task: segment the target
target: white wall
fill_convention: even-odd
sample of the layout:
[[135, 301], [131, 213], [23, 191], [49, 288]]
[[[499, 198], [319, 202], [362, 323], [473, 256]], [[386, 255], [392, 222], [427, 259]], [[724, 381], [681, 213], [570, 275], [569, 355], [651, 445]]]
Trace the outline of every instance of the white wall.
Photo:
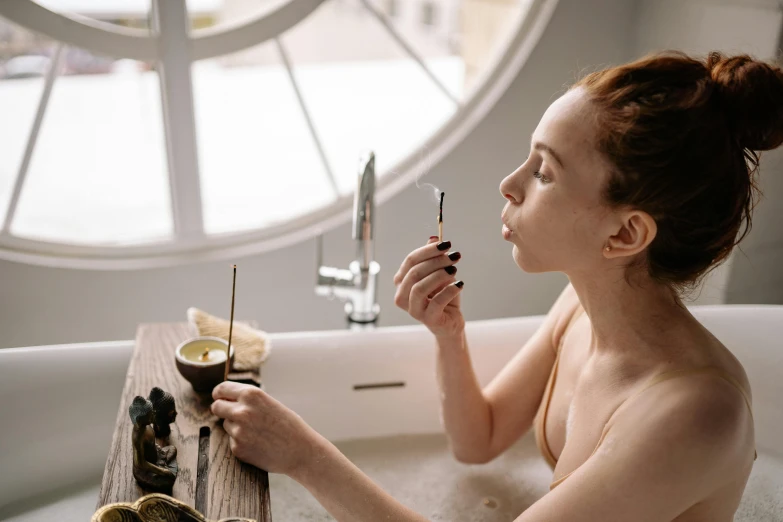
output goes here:
[[[633, 42], [634, 54], [640, 56], [650, 51], [673, 48], [697, 55], [704, 55], [713, 49], [727, 53], [748, 53], [760, 59], [769, 60], [775, 59], [779, 53], [782, 15], [781, 3], [775, 0], [640, 0], [634, 25], [638, 27]], [[737, 303], [783, 303], [783, 228], [779, 227], [783, 220], [783, 149], [763, 154], [759, 177], [760, 187], [766, 196], [753, 214], [753, 229], [726, 263], [717, 269], [705, 280], [702, 290], [694, 301], [698, 304]]]
[[[622, 63], [666, 42], [698, 45], [706, 36], [693, 37], [687, 24], [672, 29], [671, 39], [655, 36], [669, 34], [668, 10], [675, 10], [674, 21], [689, 9], [692, 2], [639, 0], [561, 0], [541, 41], [509, 89], [489, 115], [461, 145], [433, 169], [427, 180], [447, 191], [445, 235], [464, 256], [457, 275], [466, 281], [463, 310], [468, 320], [545, 313], [566, 281], [561, 274], [530, 275], [519, 272], [511, 258], [509, 245], [500, 238], [499, 216], [504, 203], [497, 189], [500, 180], [523, 161], [529, 150], [529, 137], [546, 108], [583, 69]], [[184, 320], [186, 307], [196, 306], [216, 314], [229, 315], [231, 274], [228, 261], [140, 271], [98, 272], [45, 268], [0, 261], [0, 347], [132, 338], [139, 322]], [[268, 332], [344, 328], [342, 305], [314, 296], [314, 245], [308, 242], [263, 255], [238, 260], [236, 318], [255, 318]], [[422, 203], [422, 196], [412, 187], [378, 208], [376, 256], [381, 265], [379, 300], [382, 308], [381, 325], [411, 324], [412, 320], [392, 304], [394, 288], [390, 280], [406, 253], [423, 243], [434, 230], [433, 207]], [[345, 267], [354, 253], [349, 224], [325, 234], [325, 263]], [[757, 25], [739, 28], [743, 33], [773, 32], [771, 28]], [[703, 33], [714, 39], [726, 33], [716, 31]], [[726, 21], [740, 15], [733, 12], [719, 19]]]
[[728, 52], [746, 52], [764, 59], [774, 58], [777, 46], [781, 17], [780, 1], [774, 0], [639, 0], [635, 23], [637, 29], [633, 42], [634, 54], [641, 55], [648, 51], [670, 48], [677, 48], [689, 53], [704, 54], [713, 50]]

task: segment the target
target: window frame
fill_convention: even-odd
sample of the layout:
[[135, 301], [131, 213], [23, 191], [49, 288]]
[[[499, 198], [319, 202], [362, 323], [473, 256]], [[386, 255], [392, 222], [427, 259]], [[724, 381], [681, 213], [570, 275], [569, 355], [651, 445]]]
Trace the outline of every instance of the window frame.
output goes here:
[[[112, 270], [150, 268], [233, 258], [276, 250], [314, 237], [351, 220], [353, 194], [338, 196], [332, 204], [276, 225], [234, 234], [205, 235], [203, 224], [190, 68], [194, 61], [229, 54], [275, 38], [307, 16], [326, 0], [292, 0], [276, 9], [239, 22], [190, 31], [185, 0], [152, 0], [151, 31], [123, 27], [78, 16], [56, 13], [30, 0], [3, 0], [0, 4], [0, 16], [18, 25], [51, 38], [62, 44], [72, 45], [105, 55], [161, 64], [160, 81], [174, 231], [173, 240], [118, 247], [79, 245], [17, 237], [9, 233], [10, 223], [4, 223], [0, 232], [0, 259], [36, 265], [86, 269]], [[407, 187], [448, 154], [480, 123], [505, 92], [537, 44], [559, 0], [532, 0], [502, 44], [503, 52], [496, 54], [458, 106], [456, 113], [406, 157], [390, 167], [396, 176], [379, 175], [375, 202], [382, 204]], [[180, 92], [176, 98], [166, 93]], [[181, 99], [183, 90], [190, 94]]]

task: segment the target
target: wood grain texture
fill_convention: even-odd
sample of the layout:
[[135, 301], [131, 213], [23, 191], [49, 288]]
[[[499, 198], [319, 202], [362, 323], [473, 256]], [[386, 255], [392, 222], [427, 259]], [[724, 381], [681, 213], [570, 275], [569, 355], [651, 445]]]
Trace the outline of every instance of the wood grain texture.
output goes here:
[[196, 510], [202, 513], [206, 512], [207, 508], [208, 478], [208, 468], [210, 455], [209, 450], [210, 431], [208, 427], [203, 427], [200, 429], [198, 458], [197, 469], [197, 476], [195, 498], [195, 506]]
[[206, 508], [205, 516], [209, 519], [218, 519], [231, 516], [252, 518], [262, 522], [271, 521], [267, 472], [254, 467], [241, 463], [230, 452], [228, 436], [215, 416], [209, 410], [212, 400], [210, 394], [198, 395], [176, 369], [174, 354], [176, 347], [183, 341], [191, 337], [187, 323], [152, 323], [139, 326], [116, 421], [116, 425], [102, 481], [97, 507], [116, 502], [133, 502], [148, 493], [139, 486], [132, 474], [131, 421], [127, 409], [136, 395], [147, 397], [152, 387], [158, 386], [174, 396], [178, 413], [168, 441], [159, 439], [158, 443], [162, 445], [172, 444], [176, 446], [179, 471], [171, 496], [194, 508], [195, 502], [200, 429], [207, 426], [210, 430]]

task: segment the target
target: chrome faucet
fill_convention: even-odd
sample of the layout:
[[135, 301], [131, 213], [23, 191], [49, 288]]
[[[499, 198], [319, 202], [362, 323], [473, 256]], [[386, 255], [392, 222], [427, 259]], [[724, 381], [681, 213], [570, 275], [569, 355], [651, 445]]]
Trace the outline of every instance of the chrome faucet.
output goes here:
[[375, 157], [373, 151], [361, 156], [356, 193], [354, 197], [352, 238], [356, 241], [356, 259], [350, 263], [348, 269], [340, 269], [322, 265], [322, 235], [317, 236], [317, 271], [316, 294], [332, 298], [336, 297], [346, 302], [345, 309], [349, 326], [374, 325], [380, 313], [380, 307], [376, 300], [377, 281], [380, 265], [373, 260], [374, 252], [374, 240], [373, 236], [375, 207], [374, 199], [375, 189]]

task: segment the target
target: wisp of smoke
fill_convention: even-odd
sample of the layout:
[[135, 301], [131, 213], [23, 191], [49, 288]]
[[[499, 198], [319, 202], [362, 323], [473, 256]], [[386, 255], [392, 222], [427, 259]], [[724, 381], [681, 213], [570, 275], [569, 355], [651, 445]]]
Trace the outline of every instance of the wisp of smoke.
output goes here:
[[[440, 204], [440, 200], [441, 190], [433, 184], [429, 183], [421, 183], [420, 179], [429, 173], [430, 169], [430, 164], [431, 159], [427, 152], [426, 147], [421, 147], [420, 152], [421, 156], [423, 156], [425, 166], [420, 173], [416, 177], [415, 182], [415, 186], [422, 191], [427, 201], [433, 203], [437, 208]], [[437, 221], [433, 219], [433, 226], [437, 227]], [[398, 173], [394, 172], [390, 173], [394, 175]], [[428, 224], [427, 229], [432, 228]]]
[[[441, 190], [436, 186], [430, 183], [419, 183], [420, 179], [428, 173], [430, 169], [430, 158], [427, 154], [424, 159], [425, 167], [416, 178], [415, 183], [416, 187], [420, 189], [427, 189], [428, 195], [431, 194], [433, 203], [437, 205], [440, 203], [440, 196]], [[422, 154], [426, 154], [426, 148], [422, 148]]]

